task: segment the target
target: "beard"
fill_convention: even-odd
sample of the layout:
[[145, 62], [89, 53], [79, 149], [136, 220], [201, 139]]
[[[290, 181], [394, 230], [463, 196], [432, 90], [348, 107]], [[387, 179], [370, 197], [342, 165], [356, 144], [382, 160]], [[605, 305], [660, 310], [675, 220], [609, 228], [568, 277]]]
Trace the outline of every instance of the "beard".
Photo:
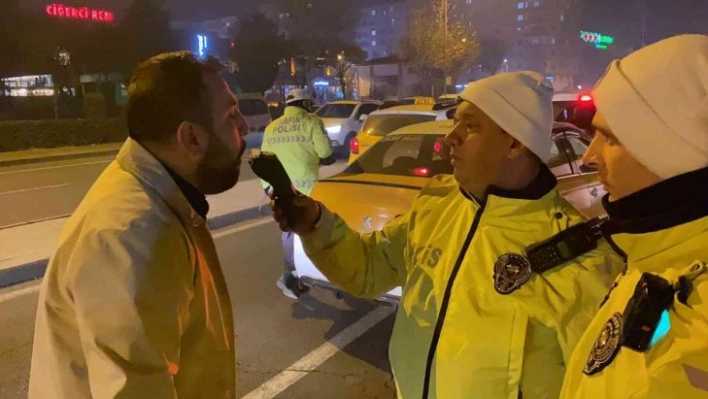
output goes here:
[[199, 191], [206, 195], [218, 194], [229, 190], [237, 184], [240, 175], [241, 157], [245, 149], [245, 142], [241, 140], [241, 151], [238, 157], [234, 158], [229, 151], [226, 146], [221, 143], [217, 137], [213, 137], [210, 143], [203, 161], [198, 167], [196, 171], [196, 179]]

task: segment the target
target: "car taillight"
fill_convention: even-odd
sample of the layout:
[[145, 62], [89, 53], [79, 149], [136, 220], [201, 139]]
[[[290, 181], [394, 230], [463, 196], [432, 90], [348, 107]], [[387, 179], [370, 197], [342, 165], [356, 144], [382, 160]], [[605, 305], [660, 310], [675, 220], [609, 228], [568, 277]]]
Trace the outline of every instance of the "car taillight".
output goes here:
[[424, 177], [428, 177], [430, 172], [429, 173], [429, 169], [425, 167], [417, 167], [412, 170], [412, 174], [416, 176]]
[[359, 142], [357, 138], [353, 138], [350, 142], [350, 152], [354, 154], [358, 154], [359, 152]]
[[434, 150], [436, 153], [440, 153], [442, 150], [442, 143], [440, 141], [436, 141], [434, 145]]
[[579, 99], [580, 102], [589, 102], [593, 101], [593, 99], [591, 95], [585, 94], [586, 95], [581, 95]]

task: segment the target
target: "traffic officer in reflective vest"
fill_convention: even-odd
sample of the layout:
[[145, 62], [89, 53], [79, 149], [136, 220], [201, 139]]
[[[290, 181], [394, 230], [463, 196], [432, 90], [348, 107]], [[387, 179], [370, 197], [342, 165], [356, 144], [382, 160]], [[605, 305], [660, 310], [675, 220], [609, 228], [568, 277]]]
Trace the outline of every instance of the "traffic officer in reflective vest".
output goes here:
[[[310, 193], [319, 176], [319, 165], [328, 165], [334, 163], [332, 146], [324, 128], [322, 120], [311, 112], [312, 108], [312, 100], [306, 89], [295, 89], [288, 94], [285, 101], [286, 107], [282, 116], [271, 123], [266, 129], [264, 133], [261, 151], [275, 153], [282, 163], [296, 189], [306, 195]], [[284, 232], [281, 237], [284, 254], [284, 274], [276, 283], [286, 296], [295, 299], [299, 296], [300, 290], [295, 273], [293, 246], [294, 233]], [[267, 182], [262, 181], [263, 186], [267, 193], [270, 187]]]
[[[331, 282], [359, 297], [375, 298], [398, 286], [404, 287], [388, 352], [400, 399], [461, 399], [558, 398], [567, 360], [582, 332], [597, 311], [599, 303], [621, 269], [621, 261], [611, 262], [612, 251], [604, 240], [594, 249], [557, 253], [557, 248], [572, 248], [551, 240], [556, 247], [546, 246], [540, 251], [528, 247], [585, 225], [583, 217], [556, 191], [557, 179], [543, 162], [551, 158], [552, 102], [553, 88], [543, 76], [534, 72], [500, 74], [471, 83], [460, 95], [461, 101], [446, 140], [451, 148], [455, 176], [435, 176], [420, 192], [407, 213], [389, 222], [382, 230], [362, 235], [348, 227], [345, 221], [305, 195], [295, 200], [301, 213], [292, 218], [275, 205], [275, 215], [282, 229], [300, 234], [307, 255]], [[286, 219], [301, 220], [297, 225], [289, 225]]]
[[687, 399], [708, 398], [708, 248], [708, 35], [682, 35], [655, 43], [611, 64], [593, 92], [597, 110], [593, 123], [597, 133], [585, 157], [585, 162], [596, 165], [609, 194], [602, 202], [610, 217], [603, 229], [616, 248], [627, 258], [626, 271], [619, 276], [598, 313], [579, 342], [570, 361], [561, 397], [565, 399], [676, 398]]

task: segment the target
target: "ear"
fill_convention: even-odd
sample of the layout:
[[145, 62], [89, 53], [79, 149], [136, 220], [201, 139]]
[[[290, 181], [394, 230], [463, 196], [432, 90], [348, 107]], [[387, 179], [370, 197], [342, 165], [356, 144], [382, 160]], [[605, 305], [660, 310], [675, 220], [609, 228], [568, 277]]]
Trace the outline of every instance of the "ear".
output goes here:
[[517, 158], [521, 155], [529, 151], [529, 150], [526, 146], [516, 139], [512, 137], [512, 141], [509, 150], [508, 154], [508, 158], [513, 160]]
[[178, 128], [176, 137], [178, 146], [187, 154], [191, 157], [197, 159], [203, 158], [207, 150], [209, 143], [209, 137], [206, 131], [199, 126], [187, 121], [183, 121]]

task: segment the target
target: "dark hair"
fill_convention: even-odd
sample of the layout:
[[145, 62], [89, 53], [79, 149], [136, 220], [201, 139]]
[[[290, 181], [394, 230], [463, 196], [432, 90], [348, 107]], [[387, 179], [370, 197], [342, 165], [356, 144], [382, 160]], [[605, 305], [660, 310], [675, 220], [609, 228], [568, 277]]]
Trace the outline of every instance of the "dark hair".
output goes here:
[[223, 68], [217, 59], [209, 57], [201, 61], [188, 51], [159, 54], [141, 63], [136, 68], [130, 82], [126, 110], [127, 125], [130, 137], [139, 142], [166, 142], [173, 137], [182, 122], [189, 121], [211, 129], [212, 125], [210, 97], [203, 80], [205, 74], [218, 74]]

